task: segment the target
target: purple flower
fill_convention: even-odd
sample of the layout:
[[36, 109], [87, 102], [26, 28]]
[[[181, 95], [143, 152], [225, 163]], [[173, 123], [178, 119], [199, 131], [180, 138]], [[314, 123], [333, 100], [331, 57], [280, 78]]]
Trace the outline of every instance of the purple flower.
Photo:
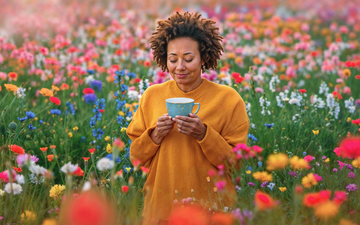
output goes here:
[[248, 185], [253, 186], [255, 186], [255, 184], [251, 182], [249, 182]]
[[333, 172], [337, 172], [338, 170], [339, 169], [335, 168], [334, 167]]
[[84, 97], [85, 103], [89, 104], [87, 103], [92, 103], [96, 101], [97, 100], [97, 96], [95, 94], [91, 93], [89, 94], [85, 94]]
[[357, 185], [353, 183], [354, 184], [350, 184], [346, 186], [346, 188], [349, 192], [352, 191], [356, 191], [358, 189]]
[[269, 183], [266, 181], [261, 184], [261, 188], [267, 187], [265, 186]]
[[297, 174], [293, 171], [287, 173], [289, 174], [289, 175], [297, 177]]
[[352, 165], [348, 164], [347, 167], [349, 170], [353, 171], [354, 169]]
[[99, 91], [101, 91], [102, 87], [102, 82], [99, 80], [93, 80], [92, 82], [91, 80], [90, 86], [91, 88], [96, 89]]
[[354, 178], [355, 176], [356, 175], [352, 172], [351, 172], [348, 174], [350, 178]]
[[326, 156], [322, 156], [323, 161], [324, 160], [328, 158]]
[[320, 166], [321, 165], [317, 162], [316, 161], [316, 166]]
[[32, 161], [36, 163], [36, 162], [40, 159], [36, 157], [38, 156], [32, 155], [31, 154], [30, 158]]

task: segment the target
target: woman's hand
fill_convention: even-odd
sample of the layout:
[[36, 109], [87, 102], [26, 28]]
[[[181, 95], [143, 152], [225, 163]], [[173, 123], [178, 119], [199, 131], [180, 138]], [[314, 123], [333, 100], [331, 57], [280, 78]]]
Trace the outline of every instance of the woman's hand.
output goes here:
[[150, 135], [151, 138], [155, 144], [160, 144], [163, 138], [173, 129], [175, 122], [171, 120], [171, 117], [169, 117], [167, 112], [166, 114], [163, 114], [160, 118], [159, 116], [158, 121], [155, 128]]
[[177, 123], [178, 129], [179, 132], [187, 135], [196, 139], [200, 141], [202, 141], [206, 134], [207, 127], [203, 124], [200, 118], [195, 114], [189, 113], [190, 117], [184, 116], [176, 116], [173, 120]]

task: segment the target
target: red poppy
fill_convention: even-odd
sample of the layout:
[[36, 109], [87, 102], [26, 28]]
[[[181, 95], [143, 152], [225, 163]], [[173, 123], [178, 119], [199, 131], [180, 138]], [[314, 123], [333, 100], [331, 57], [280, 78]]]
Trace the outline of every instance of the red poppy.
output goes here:
[[87, 94], [94, 93], [96, 92], [91, 88], [86, 88], [83, 90], [83, 94]]
[[360, 137], [348, 137], [341, 141], [339, 149], [340, 149], [339, 153], [341, 157], [345, 158], [349, 158], [354, 159], [360, 157]]
[[13, 168], [16, 172], [20, 173], [18, 172], [22, 172], [22, 171], [21, 167], [16, 168], [16, 167], [13, 166]]
[[331, 191], [327, 190], [323, 190], [317, 193], [310, 193], [305, 195], [303, 200], [303, 204], [306, 206], [311, 207], [315, 207], [322, 203], [326, 202], [330, 200]]
[[142, 80], [139, 78], [135, 78], [135, 82], [138, 83]]
[[345, 64], [346, 67], [355, 67], [355, 62], [351, 61], [347, 61]]
[[342, 97], [343, 96], [339, 95], [341, 94], [335, 91], [332, 93], [334, 98], [339, 98], [341, 101]]
[[91, 157], [83, 157], [84, 161], [88, 161], [90, 158]]
[[104, 112], [104, 109], [99, 109], [99, 112], [102, 113]]
[[93, 149], [88, 149], [91, 154], [94, 154], [95, 150], [95, 148], [91, 148]]
[[190, 225], [204, 225], [208, 224], [208, 220], [207, 217], [200, 208], [193, 206], [188, 206], [184, 207], [176, 207], [171, 213], [169, 219], [169, 225], [181, 225], [185, 224]]
[[299, 89], [299, 92], [302, 94], [306, 93], [307, 90], [305, 89]]
[[352, 123], [356, 125], [360, 125], [360, 117], [359, 119], [353, 120], [352, 119]]
[[[25, 153], [24, 149], [22, 147], [15, 145], [11, 145], [11, 151], [15, 153], [15, 154], [19, 154], [20, 155]], [[9, 144], [8, 147], [10, 148]]]
[[144, 65], [145, 67], [149, 67], [151, 64], [152, 63], [148, 60], [146, 60], [145, 62], [144, 60]]
[[122, 187], [122, 191], [123, 193], [127, 193], [129, 189], [129, 187], [125, 185], [123, 186]]
[[48, 162], [49, 160], [51, 162], [53, 160], [54, 156], [53, 154], [49, 154], [51, 155], [47, 155]]
[[79, 166], [77, 169], [73, 174], [73, 175], [80, 176], [84, 176], [84, 172]]
[[46, 152], [48, 148], [49, 147], [43, 147], [41, 148], [40, 146], [40, 150], [43, 152]]
[[356, 75], [355, 77], [356, 79], [360, 79], [360, 75]]
[[258, 190], [255, 194], [255, 204], [260, 211], [267, 209], [271, 209], [275, 207], [276, 207], [277, 203], [271, 198], [271, 196], [266, 194], [261, 191]]
[[227, 213], [229, 214], [223, 213], [217, 213], [213, 215], [212, 214], [211, 219], [212, 223], [216, 225], [233, 225], [234, 223], [234, 219], [232, 215], [233, 214]]
[[13, 72], [9, 72], [11, 73], [8, 73], [8, 78], [9, 76], [12, 80], [17, 81], [17, 77], [18, 77], [17, 73]]
[[60, 99], [59, 99], [56, 97], [50, 97], [50, 101], [55, 104], [58, 105], [62, 104], [61, 103]]

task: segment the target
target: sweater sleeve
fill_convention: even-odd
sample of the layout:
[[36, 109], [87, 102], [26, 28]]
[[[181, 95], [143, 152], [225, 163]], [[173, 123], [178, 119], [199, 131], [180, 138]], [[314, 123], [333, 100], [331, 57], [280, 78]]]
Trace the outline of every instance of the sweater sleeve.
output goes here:
[[223, 164], [226, 157], [232, 158], [236, 157], [232, 150], [235, 146], [240, 143], [246, 144], [247, 137], [250, 124], [246, 111], [245, 105], [242, 99], [237, 104], [232, 114], [231, 119], [221, 134], [214, 130], [208, 122], [202, 122], [207, 126], [206, 134], [203, 140], [198, 141], [204, 154], [213, 165], [217, 167], [221, 164]]
[[[141, 101], [137, 110], [134, 115], [133, 119], [129, 125], [126, 131], [127, 135], [132, 141], [130, 148], [130, 158], [132, 162], [135, 158], [136, 159], [140, 160], [141, 164], [145, 166], [149, 166], [151, 160], [150, 159], [154, 156], [158, 149], [160, 145], [155, 144], [150, 137], [150, 134], [154, 128], [155, 129], [156, 125], [150, 127], [146, 127], [143, 111]], [[146, 96], [143, 95], [140, 101]]]

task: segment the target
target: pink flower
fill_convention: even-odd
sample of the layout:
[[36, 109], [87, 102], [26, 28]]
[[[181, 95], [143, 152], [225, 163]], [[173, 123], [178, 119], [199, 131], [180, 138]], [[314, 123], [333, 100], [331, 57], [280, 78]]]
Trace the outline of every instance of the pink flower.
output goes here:
[[352, 172], [351, 172], [347, 175], [351, 178], [354, 178], [355, 176], [356, 175]]
[[308, 162], [309, 162], [315, 159], [315, 157], [308, 155], [304, 157], [304, 160]]
[[318, 182], [321, 181], [323, 181], [322, 177], [317, 174], [313, 174], [313, 175]]
[[211, 169], [210, 169], [208, 173], [209, 176], [211, 177], [215, 175], [215, 170]]
[[257, 92], [262, 93], [265, 91], [261, 88], [259, 87], [258, 87], [256, 87], [255, 90], [255, 92], [259, 93]]
[[215, 186], [216, 186], [219, 191], [223, 190], [226, 184], [226, 181], [220, 181], [216, 182]]
[[340, 161], [336, 161], [340, 164], [339, 165], [341, 171], [343, 167], [347, 165], [347, 164]]

